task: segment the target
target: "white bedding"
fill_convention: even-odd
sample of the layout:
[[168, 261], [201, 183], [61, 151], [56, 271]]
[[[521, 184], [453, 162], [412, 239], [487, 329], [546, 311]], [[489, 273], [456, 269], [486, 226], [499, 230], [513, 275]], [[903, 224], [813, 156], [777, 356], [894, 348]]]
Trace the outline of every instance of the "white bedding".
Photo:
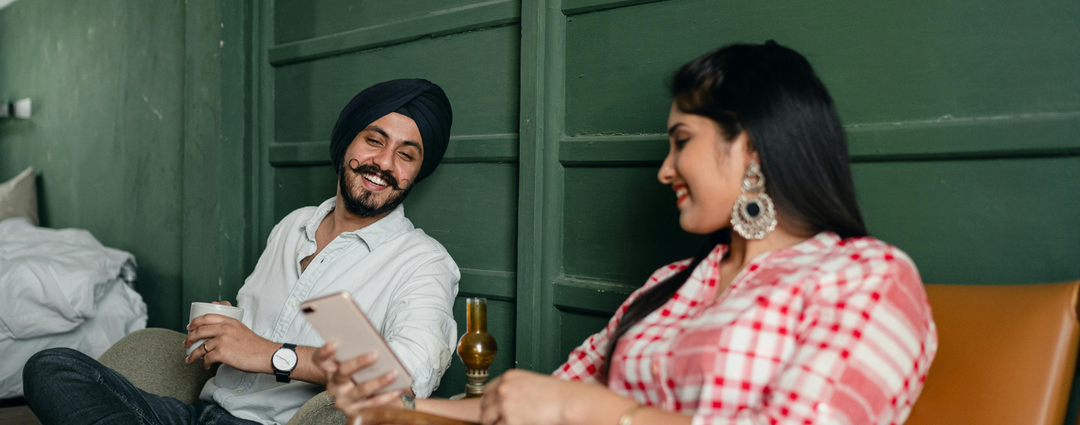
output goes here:
[[146, 327], [146, 306], [140, 295], [125, 284], [119, 281], [112, 284], [98, 303], [97, 314], [68, 332], [20, 340], [0, 337], [0, 399], [21, 397], [23, 393], [22, 370], [26, 360], [35, 353], [45, 349], [57, 347], [69, 347], [85, 353], [93, 358], [97, 358], [113, 344], [129, 333]]
[[70, 229], [59, 230], [36, 227], [24, 218], [14, 218], [0, 221], [0, 399], [22, 396], [21, 372], [23, 364], [33, 354], [43, 349], [55, 347], [69, 347], [82, 351], [95, 358], [126, 334], [146, 326], [146, 306], [140, 295], [130, 287], [135, 278], [135, 258], [129, 253], [103, 246], [86, 230]]

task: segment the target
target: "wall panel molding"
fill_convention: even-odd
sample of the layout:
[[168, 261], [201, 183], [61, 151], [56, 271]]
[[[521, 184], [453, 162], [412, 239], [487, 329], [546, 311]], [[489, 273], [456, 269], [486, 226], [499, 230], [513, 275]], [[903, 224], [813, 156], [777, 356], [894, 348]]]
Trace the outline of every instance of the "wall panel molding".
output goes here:
[[594, 166], [615, 165], [622, 166], [645, 165], [658, 165], [664, 158], [668, 150], [668, 139], [666, 134], [643, 134], [639, 135], [607, 135], [567, 136], [560, 139], [559, 154], [559, 161], [565, 166]]
[[[852, 162], [869, 162], [915, 160], [970, 159], [1071, 156], [1080, 154], [1080, 112], [966, 118], [946, 118], [934, 120], [845, 125], [849, 140], [849, 152]], [[616, 166], [659, 165], [668, 150], [667, 135], [658, 133], [637, 135], [595, 135], [562, 137], [560, 145], [560, 162], [565, 166]]]
[[845, 126], [849, 137], [849, 151], [853, 162], [893, 161], [902, 160], [971, 159], [1064, 156], [1080, 154], [1080, 112], [962, 118], [947, 117], [936, 120], [873, 124], [858, 124]]
[[468, 6], [432, 12], [422, 16], [393, 22], [365, 27], [310, 39], [276, 45], [269, 48], [269, 60], [271, 65], [278, 66], [336, 55], [397, 44], [428, 36], [440, 36], [513, 23], [520, 21], [520, 5], [518, 1], [510, 0], [495, 0]]
[[[441, 163], [495, 163], [518, 162], [518, 134], [500, 134], [452, 136]], [[273, 167], [330, 165], [329, 154], [329, 142], [289, 142], [285, 143], [271, 143], [269, 149], [269, 163]]]
[[562, 11], [566, 15], [570, 15], [597, 11], [617, 8], [642, 4], [653, 3], [668, 0], [568, 0], [563, 3]]
[[584, 279], [561, 275], [554, 281], [553, 305], [561, 310], [570, 310], [603, 315], [612, 315], [632, 292], [638, 289], [638, 286], [616, 283]]
[[504, 301], [514, 301], [516, 297], [516, 273], [512, 272], [461, 268], [461, 279], [459, 283], [459, 296], [477, 296]]

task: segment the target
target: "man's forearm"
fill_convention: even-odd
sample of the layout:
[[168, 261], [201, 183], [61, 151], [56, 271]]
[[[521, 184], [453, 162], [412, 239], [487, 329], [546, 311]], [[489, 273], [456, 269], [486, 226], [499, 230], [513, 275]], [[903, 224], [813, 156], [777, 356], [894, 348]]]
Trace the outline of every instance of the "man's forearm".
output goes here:
[[[326, 378], [322, 370], [317, 367], [313, 360], [314, 353], [317, 351], [317, 347], [303, 346], [297, 346], [295, 349], [298, 361], [296, 366], [290, 375], [291, 379], [303, 381], [320, 385], [326, 385]], [[271, 374], [275, 373], [271, 365], [269, 372]]]
[[[297, 365], [290, 374], [290, 379], [297, 380], [322, 385], [326, 385], [326, 378], [322, 371], [314, 364], [313, 357], [318, 348], [307, 346], [298, 346], [294, 349], [297, 355]], [[271, 343], [264, 348], [260, 347], [257, 351], [251, 354], [265, 360], [260, 368], [257, 372], [273, 375], [275, 373], [271, 361], [275, 352], [283, 345], [279, 343]]]

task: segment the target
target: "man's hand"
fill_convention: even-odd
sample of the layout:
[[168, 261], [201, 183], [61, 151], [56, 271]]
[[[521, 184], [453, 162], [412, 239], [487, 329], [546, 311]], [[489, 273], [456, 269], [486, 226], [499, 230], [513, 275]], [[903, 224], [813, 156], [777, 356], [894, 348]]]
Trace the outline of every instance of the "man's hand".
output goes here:
[[353, 374], [374, 364], [377, 358], [377, 354], [373, 352], [339, 363], [334, 356], [337, 347], [332, 343], [327, 343], [315, 353], [313, 360], [326, 375], [327, 392], [333, 399], [336, 407], [348, 416], [367, 408], [382, 406], [400, 408], [404, 407], [401, 396], [405, 391], [401, 390], [374, 395], [379, 390], [392, 383], [397, 376], [396, 371], [391, 371], [371, 380], [359, 384], [354, 382], [352, 378]]
[[[206, 370], [214, 363], [223, 363], [244, 372], [273, 374], [273, 370], [269, 360], [280, 345], [260, 337], [238, 320], [217, 314], [207, 314], [194, 319], [187, 327], [189, 333], [184, 343], [184, 348], [189, 347], [201, 339], [209, 339], [201, 347], [194, 350], [186, 359], [187, 364], [202, 358]], [[228, 305], [227, 301], [222, 303]]]

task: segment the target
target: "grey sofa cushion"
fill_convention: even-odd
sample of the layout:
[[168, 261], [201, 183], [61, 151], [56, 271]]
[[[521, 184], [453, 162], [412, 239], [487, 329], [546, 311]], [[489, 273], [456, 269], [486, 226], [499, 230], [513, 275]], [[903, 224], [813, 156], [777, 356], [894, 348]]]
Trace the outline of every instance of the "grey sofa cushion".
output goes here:
[[[158, 395], [172, 397], [189, 404], [196, 401], [204, 384], [213, 375], [215, 368], [209, 371], [203, 370], [201, 361], [185, 365], [186, 352], [182, 344], [186, 335], [174, 331], [158, 328], [148, 328], [131, 333], [115, 344], [98, 359], [103, 364], [122, 374], [140, 389]], [[330, 425], [346, 424], [346, 417], [335, 408], [329, 396], [324, 391], [304, 404], [289, 422], [289, 425], [307, 424]]]
[[186, 353], [182, 344], [186, 336], [175, 331], [158, 328], [149, 328], [134, 332], [126, 336], [111, 347], [98, 359], [102, 364], [120, 373], [140, 389], [158, 395], [172, 397], [189, 404], [196, 402], [204, 383], [213, 376], [213, 372], [204, 370], [201, 362], [185, 364]]

